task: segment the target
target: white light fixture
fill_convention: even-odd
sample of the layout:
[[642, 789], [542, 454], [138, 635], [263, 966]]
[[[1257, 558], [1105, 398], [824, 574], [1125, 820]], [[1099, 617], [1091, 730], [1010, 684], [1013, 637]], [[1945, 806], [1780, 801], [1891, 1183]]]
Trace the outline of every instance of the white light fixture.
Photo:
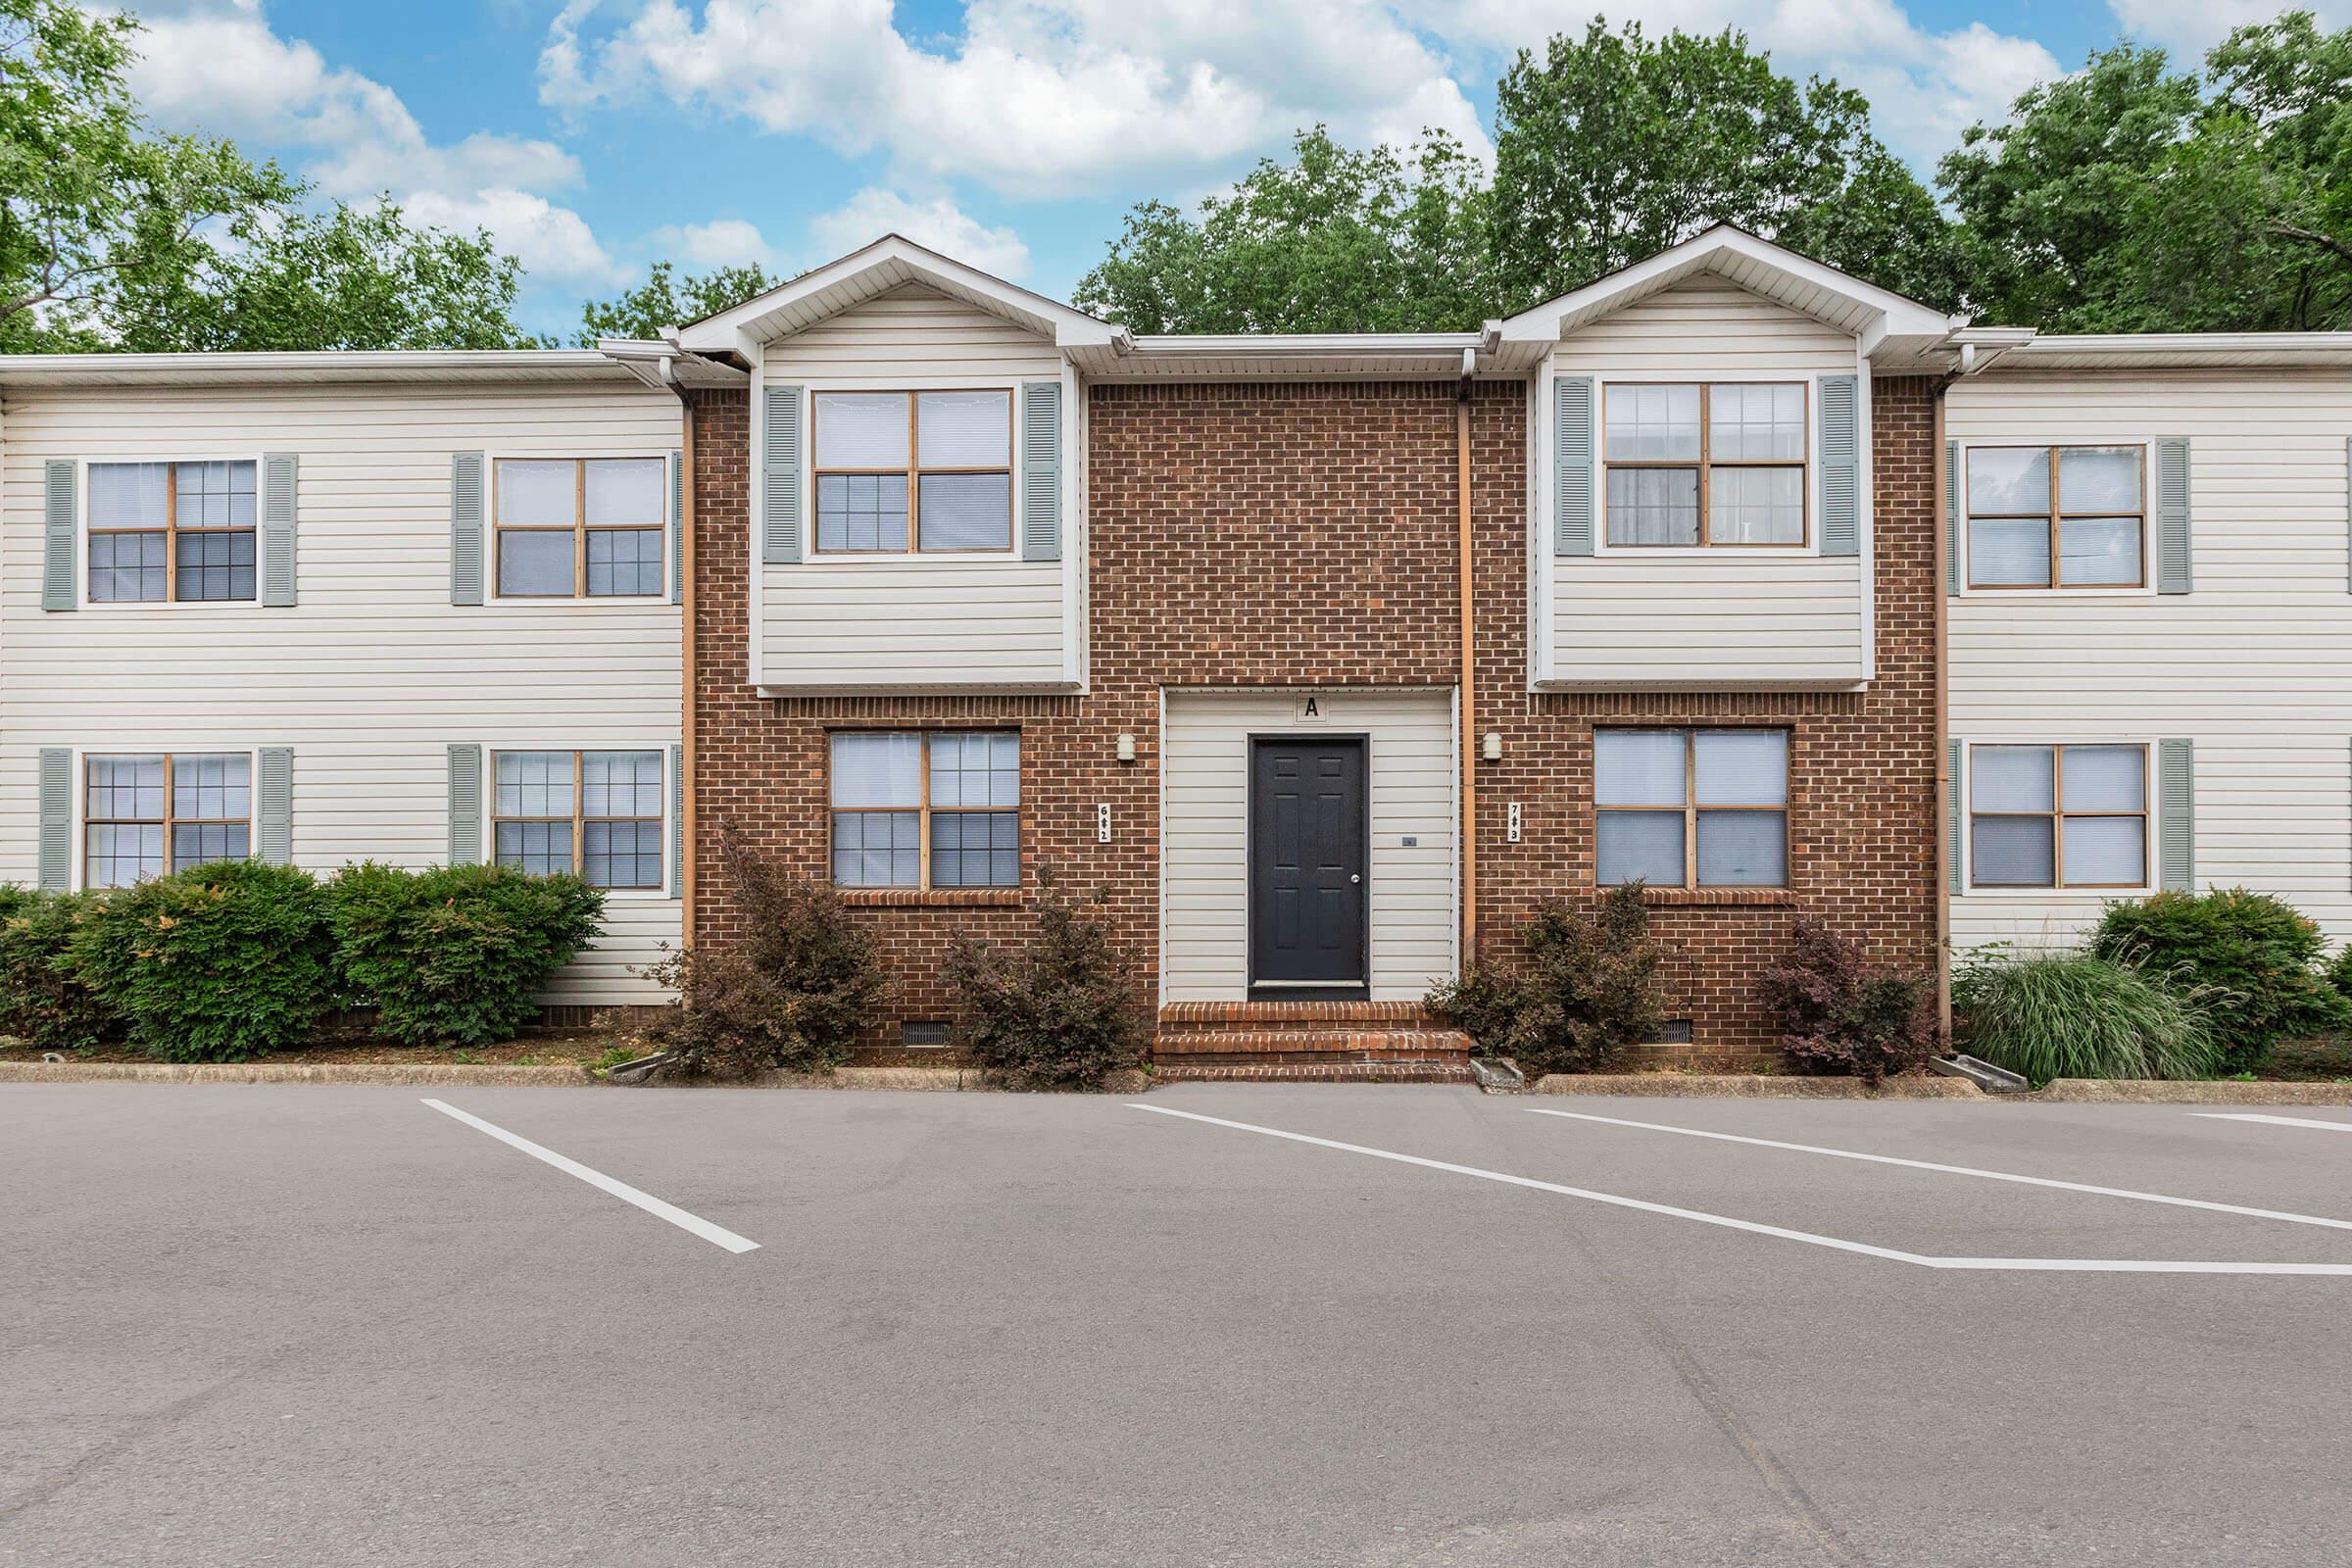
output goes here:
[[1490, 731], [1485, 734], [1483, 744], [1483, 755], [1485, 760], [1491, 762], [1500, 760], [1502, 756], [1502, 737], [1498, 731]]
[[1136, 739], [1132, 733], [1120, 733], [1116, 739], [1116, 760], [1123, 763], [1130, 763], [1136, 760]]

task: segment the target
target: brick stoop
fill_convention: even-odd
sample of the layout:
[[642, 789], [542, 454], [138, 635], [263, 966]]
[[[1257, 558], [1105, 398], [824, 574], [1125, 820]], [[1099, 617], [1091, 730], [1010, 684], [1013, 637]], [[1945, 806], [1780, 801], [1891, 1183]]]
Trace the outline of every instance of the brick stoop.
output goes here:
[[[1390, 1081], [1467, 1081], [1471, 1043], [1465, 1034], [1446, 1027], [1415, 1003], [1323, 1002], [1182, 1003], [1161, 1007], [1152, 1054], [1164, 1073], [1231, 1078], [1271, 1076], [1274, 1069], [1301, 1069], [1300, 1077], [1338, 1077], [1322, 1068], [1378, 1068], [1390, 1073]], [[1369, 1075], [1351, 1071], [1344, 1076], [1358, 1080]]]

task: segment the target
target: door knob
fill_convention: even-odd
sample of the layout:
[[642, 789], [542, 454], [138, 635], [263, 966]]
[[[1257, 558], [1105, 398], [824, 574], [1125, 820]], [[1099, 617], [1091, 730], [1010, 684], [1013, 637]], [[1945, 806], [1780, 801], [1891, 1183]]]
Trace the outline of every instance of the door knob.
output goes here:
[[1360, 873], [1351, 873], [1349, 880], [1351, 884], [1356, 884], [1360, 883], [1361, 879]]

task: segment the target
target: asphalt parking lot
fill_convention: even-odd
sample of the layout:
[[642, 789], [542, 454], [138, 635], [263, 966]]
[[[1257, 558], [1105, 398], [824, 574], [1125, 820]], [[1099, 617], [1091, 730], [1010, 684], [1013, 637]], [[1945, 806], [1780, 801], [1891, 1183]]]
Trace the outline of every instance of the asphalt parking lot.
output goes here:
[[1200, 1085], [1122, 1099], [735, 1091], [466, 1090], [98, 1085], [0, 1087], [0, 1563], [50, 1564], [2326, 1564], [2352, 1552], [2352, 1109], [2203, 1115], [2229, 1107], [1489, 1098], [1454, 1088]]

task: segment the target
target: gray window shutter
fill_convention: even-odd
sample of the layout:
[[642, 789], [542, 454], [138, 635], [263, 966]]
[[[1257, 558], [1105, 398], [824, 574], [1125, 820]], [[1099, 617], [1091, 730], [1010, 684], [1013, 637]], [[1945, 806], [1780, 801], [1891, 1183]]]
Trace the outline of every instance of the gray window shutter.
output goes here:
[[1021, 559], [1033, 562], [1054, 562], [1061, 558], [1061, 384], [1057, 381], [1031, 381], [1022, 384], [1022, 499]]
[[293, 607], [296, 603], [296, 551], [298, 496], [298, 460], [295, 454], [268, 454], [262, 459], [261, 544], [263, 574], [263, 603], [265, 607]]
[[481, 452], [460, 452], [453, 456], [451, 502], [451, 604], [461, 606], [481, 606], [484, 601], [485, 457]]
[[761, 561], [766, 564], [797, 564], [802, 560], [801, 455], [805, 388], [795, 385], [780, 385], [763, 388], [763, 505]]
[[1859, 555], [1860, 523], [1859, 404], [1857, 378], [1853, 375], [1832, 375], [1820, 380], [1821, 420], [1819, 461], [1821, 468], [1821, 554], [1830, 557], [1850, 557]]
[[1956, 597], [1960, 594], [1962, 579], [1962, 526], [1961, 521], [1962, 455], [1959, 442], [1953, 441], [1946, 444], [1944, 485], [1946, 578], [1947, 597]]
[[258, 859], [272, 865], [291, 864], [291, 777], [293, 751], [288, 747], [262, 748], [259, 753], [258, 828]]
[[670, 550], [670, 602], [682, 605], [683, 595], [684, 544], [687, 522], [684, 499], [684, 455], [682, 449], [673, 449], [670, 457], [672, 481]]
[[2190, 593], [2192, 584], [2191, 550], [2190, 445], [2187, 437], [2167, 437], [2156, 441], [2158, 534], [2158, 592], [2167, 595]]
[[1953, 740], [1948, 743], [1945, 798], [1949, 892], [1956, 895], [1964, 891], [1962, 791], [1964, 757], [1962, 741]]
[[1555, 412], [1555, 464], [1556, 556], [1581, 557], [1593, 555], [1592, 468], [1593, 465], [1593, 381], [1589, 377], [1557, 377], [1554, 382]]
[[43, 891], [64, 892], [70, 887], [72, 866], [73, 760], [71, 750], [62, 748], [42, 748], [38, 757], [38, 825], [37, 885]]
[[71, 612], [76, 609], [76, 588], [74, 566], [77, 538], [77, 467], [73, 460], [50, 460], [46, 465], [44, 570], [42, 580], [42, 609], [47, 612]]
[[448, 747], [448, 864], [478, 864], [482, 859], [482, 748], [478, 745], [452, 745]]
[[683, 827], [684, 762], [682, 744], [669, 747], [670, 774], [669, 839], [670, 843], [670, 863], [668, 881], [668, 895], [673, 898], [682, 896], [684, 849]]
[[2195, 891], [2195, 853], [2193, 742], [2189, 739], [2160, 739], [2157, 744], [2157, 778], [2159, 820], [2159, 887], [2166, 891], [2191, 892]]

